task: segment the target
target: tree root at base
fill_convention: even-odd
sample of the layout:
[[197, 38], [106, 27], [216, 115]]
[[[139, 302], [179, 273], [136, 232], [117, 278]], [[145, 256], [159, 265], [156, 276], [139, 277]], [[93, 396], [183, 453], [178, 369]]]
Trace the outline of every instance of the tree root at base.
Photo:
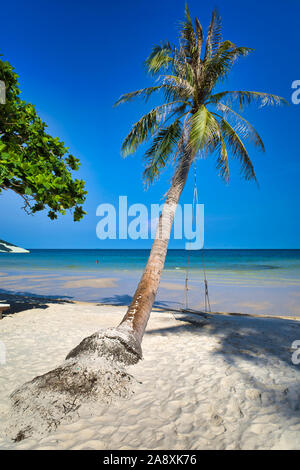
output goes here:
[[10, 396], [12, 403], [9, 419], [9, 426], [6, 430], [6, 434], [16, 442], [20, 441], [28, 437], [40, 437], [56, 429], [60, 423], [73, 421], [79, 414], [79, 409], [84, 405], [88, 405], [89, 410], [96, 409], [102, 405], [109, 406], [115, 399], [129, 399], [134, 392], [133, 387], [136, 382], [134, 378], [126, 372], [125, 367], [136, 363], [142, 356], [140, 345], [130, 332], [116, 328], [100, 331], [85, 339], [67, 355], [66, 359], [59, 367], [33, 379], [14, 391]]

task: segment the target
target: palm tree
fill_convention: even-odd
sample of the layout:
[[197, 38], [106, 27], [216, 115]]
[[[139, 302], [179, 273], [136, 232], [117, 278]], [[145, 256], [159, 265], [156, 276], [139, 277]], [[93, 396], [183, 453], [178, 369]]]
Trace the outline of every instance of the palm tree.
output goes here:
[[61, 421], [75, 413], [84, 402], [99, 399], [107, 403], [113, 395], [127, 395], [130, 391], [129, 384], [132, 377], [126, 373], [123, 365], [134, 364], [142, 357], [141, 343], [159, 284], [164, 264], [174, 216], [179, 199], [185, 185], [191, 165], [196, 156], [205, 157], [212, 154], [216, 159], [217, 169], [221, 177], [228, 181], [229, 175], [229, 156], [240, 160], [243, 177], [248, 180], [256, 180], [254, 168], [243, 142], [248, 139], [263, 151], [264, 145], [256, 130], [236, 111], [231, 106], [235, 101], [241, 111], [246, 103], [258, 102], [262, 105], [284, 103], [282, 98], [265, 93], [242, 91], [215, 91], [217, 85], [226, 78], [234, 63], [239, 57], [247, 55], [251, 50], [221, 39], [221, 21], [217, 11], [213, 11], [204, 49], [203, 29], [196, 17], [194, 28], [186, 5], [185, 18], [181, 28], [179, 48], [167, 42], [161, 46], [156, 46], [146, 61], [146, 65], [150, 73], [158, 76], [158, 85], [123, 95], [116, 104], [127, 102], [138, 96], [148, 99], [154, 92], [159, 92], [165, 101], [145, 115], [135, 124], [123, 143], [122, 150], [124, 156], [134, 152], [140, 144], [152, 139], [152, 143], [145, 154], [146, 164], [144, 175], [147, 184], [154, 182], [172, 159], [176, 161], [176, 167], [159, 222], [155, 238], [147, 264], [128, 311], [118, 327], [97, 332], [86, 338], [68, 354], [65, 361], [58, 367], [24, 384], [11, 395], [13, 410], [11, 417], [11, 430], [15, 440], [21, 440], [28, 436], [55, 429]]
[[[250, 53], [252, 49], [245, 47], [238, 47], [230, 41], [223, 41], [221, 35], [221, 19], [217, 11], [213, 11], [205, 45], [202, 27], [197, 17], [193, 26], [187, 4], [185, 10], [185, 19], [181, 26], [179, 46], [177, 47], [167, 42], [160, 46], [155, 46], [145, 63], [149, 73], [157, 78], [157, 85], [125, 94], [117, 101], [116, 105], [130, 101], [137, 97], [142, 97], [147, 101], [151, 95], [158, 92], [162, 95], [164, 102], [153, 109], [136, 122], [122, 144], [122, 152], [124, 156], [134, 153], [140, 145], [152, 138], [152, 142], [144, 157], [146, 164], [144, 176], [147, 186], [159, 178], [163, 170], [172, 160], [176, 162], [176, 169], [163, 207], [154, 241], [147, 264], [132, 301], [119, 327], [125, 327], [132, 332], [138, 343], [141, 343], [156, 295], [164, 265], [175, 211], [186, 182], [191, 165], [196, 156], [204, 158], [212, 154], [216, 159], [216, 166], [219, 174], [225, 181], [229, 181], [229, 157], [240, 160], [242, 174], [246, 180], [256, 180], [254, 168], [243, 141], [248, 140], [261, 150], [265, 151], [263, 141], [252, 125], [240, 113], [246, 104], [258, 103], [262, 106], [281, 104], [286, 101], [282, 98], [271, 94], [251, 91], [216, 91], [216, 86], [227, 77], [237, 59]], [[238, 106], [238, 112], [231, 107], [235, 102]]]

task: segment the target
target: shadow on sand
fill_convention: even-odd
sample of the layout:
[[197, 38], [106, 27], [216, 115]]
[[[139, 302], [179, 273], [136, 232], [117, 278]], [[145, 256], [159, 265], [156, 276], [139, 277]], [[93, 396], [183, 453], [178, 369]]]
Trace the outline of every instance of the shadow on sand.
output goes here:
[[[131, 302], [133, 297], [129, 295], [115, 295], [113, 296], [100, 298], [102, 299], [96, 304], [99, 305], [104, 305], [125, 306], [129, 306]], [[180, 308], [181, 306], [182, 305], [178, 302], [158, 300], [157, 299], [154, 303], [154, 307], [163, 309]]]
[[[281, 395], [279, 413], [286, 416], [296, 416], [300, 419], [300, 395], [299, 391], [300, 375], [300, 365], [293, 364], [292, 359], [293, 350], [291, 347], [293, 342], [300, 339], [300, 322], [296, 320], [237, 315], [211, 314], [203, 313], [199, 315], [191, 313], [186, 313], [173, 310], [169, 302], [157, 301], [155, 307], [162, 309], [161, 314], [165, 311], [173, 313], [178, 323], [174, 325], [152, 330], [146, 330], [146, 335], [162, 335], [187, 333], [202, 336], [205, 342], [205, 336], [216, 336], [218, 340], [218, 346], [212, 354], [221, 357], [224, 361], [224, 375], [230, 375], [232, 371], [238, 371], [240, 375], [240, 380], [259, 391], [261, 396], [270, 396], [270, 404], [281, 386]], [[25, 292], [15, 292], [0, 290], [0, 301], [11, 304], [11, 309], [5, 313], [10, 314], [36, 308], [46, 309], [50, 303], [56, 304], [73, 303], [68, 296], [40, 296]], [[104, 304], [128, 305], [133, 298], [128, 295], [117, 295], [101, 299]], [[271, 366], [273, 376], [268, 378], [267, 384], [262, 382], [259, 375], [254, 372], [262, 368], [267, 370]], [[247, 368], [247, 363], [255, 365], [259, 369]], [[285, 389], [285, 373], [289, 384]], [[276, 370], [279, 372], [278, 379], [275, 374]]]
[[[235, 358], [239, 356], [248, 361], [254, 361], [263, 363], [272, 356], [274, 360], [280, 360], [300, 371], [300, 366], [294, 366], [291, 359], [292, 353], [291, 345], [295, 340], [300, 339], [300, 321], [287, 319], [275, 318], [266, 318], [251, 316], [236, 315], [232, 316], [217, 314], [204, 313], [200, 315], [190, 313], [186, 314], [184, 313], [174, 313], [179, 325], [170, 327], [148, 331], [147, 334], [167, 333], [193, 331], [197, 334], [208, 333], [213, 336], [217, 334], [220, 341], [220, 347], [216, 354], [223, 355], [228, 364], [234, 364]], [[205, 319], [205, 327], [203, 331], [201, 319]], [[200, 324], [196, 326], [200, 319]]]
[[[262, 406], [265, 404], [261, 397], [268, 397], [269, 404], [276, 401], [275, 397], [281, 394], [279, 412], [284, 416], [300, 418], [300, 393], [299, 389], [300, 379], [300, 365], [293, 364], [292, 357], [293, 353], [292, 344], [295, 340], [300, 340], [300, 321], [287, 319], [254, 317], [246, 316], [230, 316], [219, 314], [205, 314], [199, 315], [174, 313], [175, 317], [178, 321], [178, 325], [169, 327], [146, 331], [146, 335], [181, 333], [188, 333], [202, 336], [209, 335], [218, 337], [218, 347], [211, 353], [221, 357], [225, 361], [224, 374], [229, 375], [235, 371], [239, 372], [241, 381], [258, 390]], [[255, 373], [253, 368], [247, 370], [247, 363], [266, 370], [271, 366], [274, 379], [269, 376], [268, 383], [263, 383]], [[273, 373], [278, 369], [278, 376]], [[288, 382], [288, 387], [285, 382], [286, 378]], [[244, 362], [241, 368], [241, 360]]]
[[59, 304], [70, 303], [74, 303], [70, 299], [72, 297], [62, 296], [41, 296], [26, 292], [15, 292], [3, 290], [0, 289], [0, 302], [10, 304], [10, 308], [2, 313], [3, 317], [26, 310], [37, 308], [44, 309], [48, 308], [47, 304], [54, 303]]

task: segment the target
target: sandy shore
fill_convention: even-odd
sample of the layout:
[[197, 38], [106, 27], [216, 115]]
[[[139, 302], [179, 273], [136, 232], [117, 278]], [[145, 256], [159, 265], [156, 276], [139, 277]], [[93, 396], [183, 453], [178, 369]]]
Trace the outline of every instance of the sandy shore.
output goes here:
[[[168, 312], [153, 312], [143, 343], [144, 360], [128, 370], [139, 381], [133, 398], [115, 403], [108, 408], [101, 407], [91, 415], [88, 410], [83, 410], [79, 419], [73, 423], [61, 425], [57, 431], [39, 440], [28, 439], [16, 444], [0, 435], [0, 449], [300, 449], [300, 365], [293, 365], [291, 344], [296, 340], [300, 340], [300, 322], [291, 320], [219, 315], [213, 315], [206, 319], [184, 314], [174, 314]], [[16, 387], [38, 375], [46, 372], [61, 363], [68, 352], [82, 339], [100, 328], [117, 325], [126, 308], [84, 303], [53, 303], [18, 312], [0, 321], [0, 338], [6, 349], [6, 364], [0, 364], [0, 415], [2, 428], [7, 424], [8, 396]]]

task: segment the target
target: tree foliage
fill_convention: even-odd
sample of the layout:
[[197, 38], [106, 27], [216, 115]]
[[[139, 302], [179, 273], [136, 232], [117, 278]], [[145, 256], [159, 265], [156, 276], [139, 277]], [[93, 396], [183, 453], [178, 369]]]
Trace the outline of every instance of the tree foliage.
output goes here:
[[[163, 98], [163, 103], [154, 108], [135, 123], [122, 145], [122, 154], [126, 156], [136, 151], [139, 145], [153, 140], [145, 155], [146, 168], [143, 174], [147, 185], [159, 178], [162, 170], [169, 163], [172, 153], [177, 161], [184, 157], [186, 148], [190, 150], [193, 155], [203, 157], [213, 154], [216, 159], [216, 166], [220, 176], [227, 181], [229, 180], [229, 157], [239, 160], [242, 174], [246, 180], [256, 180], [254, 168], [246, 148], [247, 140], [264, 152], [264, 145], [257, 131], [240, 113], [244, 110], [245, 105], [258, 104], [262, 107], [268, 105], [278, 105], [287, 103], [283, 98], [263, 92], [249, 91], [229, 91], [215, 92], [216, 88], [227, 78], [235, 62], [241, 57], [247, 56], [253, 50], [247, 47], [237, 46], [229, 40], [223, 40], [221, 33], [221, 18], [216, 8], [213, 12], [205, 41], [202, 27], [197, 17], [193, 22], [186, 4], [185, 18], [181, 25], [179, 44], [176, 46], [167, 41], [160, 45], [156, 45], [145, 62], [147, 71], [156, 78], [156, 86], [143, 89], [122, 95], [115, 105], [130, 101], [137, 97], [142, 97], [146, 102], [152, 94], [157, 93]], [[238, 107], [235, 111], [232, 107], [236, 103]]]
[[0, 79], [5, 83], [6, 93], [6, 99], [5, 104], [0, 104], [0, 190], [12, 190], [24, 200], [24, 208], [27, 213], [34, 213], [47, 209], [50, 219], [56, 219], [59, 213], [64, 215], [68, 209], [73, 213], [74, 220], [79, 221], [85, 213], [82, 208], [87, 193], [84, 188], [84, 181], [73, 177], [71, 172], [78, 170], [80, 164], [78, 159], [68, 153], [68, 149], [57, 137], [53, 137], [46, 132], [47, 125], [40, 119], [33, 105], [24, 101], [20, 97], [20, 91], [18, 81], [18, 77], [10, 63], [0, 59]]

